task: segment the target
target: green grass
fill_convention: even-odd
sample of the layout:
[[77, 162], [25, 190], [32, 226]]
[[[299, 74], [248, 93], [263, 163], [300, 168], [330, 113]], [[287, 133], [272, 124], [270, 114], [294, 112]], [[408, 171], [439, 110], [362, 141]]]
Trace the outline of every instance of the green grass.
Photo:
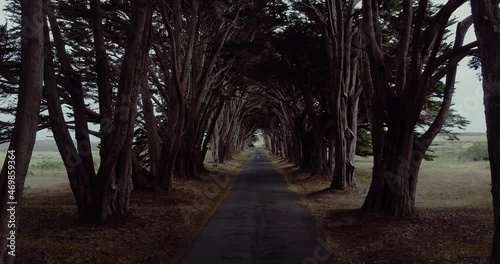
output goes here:
[[452, 141], [446, 140], [444, 136], [438, 135], [432, 144], [429, 150], [434, 151], [430, 154], [435, 155], [438, 160], [445, 161], [459, 161], [464, 152], [469, 148], [478, 142], [482, 142], [484, 143], [487, 141], [485, 133], [465, 133], [458, 135], [459, 140]]
[[[34, 151], [31, 158], [29, 169], [29, 175], [31, 174], [36, 176], [40, 176], [44, 173], [39, 172], [45, 170], [52, 171], [65, 171], [65, 167], [59, 152], [55, 151]], [[99, 153], [97, 150], [92, 152], [94, 163], [97, 167], [99, 164]], [[0, 162], [4, 162], [6, 155], [5, 153], [0, 153]]]

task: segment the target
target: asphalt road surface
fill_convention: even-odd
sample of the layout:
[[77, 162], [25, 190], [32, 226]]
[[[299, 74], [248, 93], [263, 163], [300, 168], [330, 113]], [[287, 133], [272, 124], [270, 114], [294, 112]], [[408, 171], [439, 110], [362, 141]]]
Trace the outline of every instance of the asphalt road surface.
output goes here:
[[286, 188], [286, 184], [283, 179], [274, 169], [263, 150], [256, 150], [244, 167], [230, 192], [211, 218], [190, 249], [180, 261], [181, 264], [237, 264], [241, 263], [274, 264], [302, 264], [333, 263], [331, 250], [319, 235], [313, 223], [297, 205], [298, 196]]

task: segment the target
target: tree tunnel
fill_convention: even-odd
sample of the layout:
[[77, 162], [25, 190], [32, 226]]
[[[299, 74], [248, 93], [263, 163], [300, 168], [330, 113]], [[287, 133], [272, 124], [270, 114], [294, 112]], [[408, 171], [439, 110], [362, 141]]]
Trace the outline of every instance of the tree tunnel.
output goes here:
[[[37, 39], [29, 38], [29, 44], [19, 41], [25, 37], [19, 28], [0, 27], [0, 51], [1, 99], [17, 94], [19, 82], [24, 90], [26, 65], [17, 63], [22, 54], [17, 46], [20, 42], [24, 52], [39, 53], [37, 74], [43, 75], [43, 97], [38, 117], [28, 121], [38, 121], [38, 130], [50, 128], [65, 168], [81, 221], [104, 224], [109, 216], [129, 215], [131, 192], [144, 190], [171, 193], [177, 178], [193, 179], [208, 171], [204, 164], [209, 152], [216, 163], [224, 163], [253, 144], [261, 136], [267, 149], [313, 176], [328, 175], [331, 189], [344, 190], [356, 188], [355, 155], [373, 154], [374, 158], [372, 183], [363, 207], [365, 213], [382, 212], [401, 217], [415, 215], [416, 184], [420, 166], [434, 138], [442, 131], [453, 139], [452, 128], [463, 127], [468, 122], [451, 107], [458, 64], [465, 57], [478, 54], [478, 42], [464, 43], [466, 33], [473, 23], [472, 17], [454, 24], [450, 17], [466, 0], [451, 0], [442, 5], [431, 4], [427, 1], [398, 1], [394, 5], [371, 0], [355, 1], [235, 1], [172, 0], [168, 1], [137, 0], [127, 1], [32, 0], [20, 2], [38, 4], [22, 11], [38, 17]], [[14, 123], [1, 121], [0, 142], [22, 142], [31, 157], [32, 142], [19, 140]], [[16, 14], [22, 9], [15, 0], [8, 4], [9, 13]], [[16, 106], [10, 104], [0, 109], [2, 113], [16, 115]], [[454, 41], [447, 41], [451, 29], [455, 32]], [[92, 141], [99, 141], [99, 147], [92, 149]], [[22, 190], [25, 175], [18, 180]], [[20, 18], [13, 18], [13, 23], [21, 23]]]

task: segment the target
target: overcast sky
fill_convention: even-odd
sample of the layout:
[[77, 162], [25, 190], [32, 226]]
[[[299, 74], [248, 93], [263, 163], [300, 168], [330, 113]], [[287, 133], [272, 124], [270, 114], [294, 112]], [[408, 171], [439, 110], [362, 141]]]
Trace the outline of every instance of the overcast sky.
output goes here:
[[[466, 132], [485, 132], [486, 130], [483, 101], [482, 96], [482, 88], [481, 83], [478, 78], [478, 72], [468, 68], [469, 59], [465, 59], [460, 64], [458, 71], [456, 89], [456, 93], [453, 100], [455, 105], [454, 107], [459, 113], [467, 118], [472, 123], [466, 128]], [[456, 17], [460, 20], [465, 18], [471, 14], [469, 3], [465, 4], [455, 13]], [[0, 23], [5, 23], [5, 20], [3, 8], [5, 4], [6, 0], [0, 0], [0, 6], [2, 10], [0, 12]], [[466, 38], [466, 43], [474, 41], [475, 37], [472, 26]], [[41, 139], [51, 133], [42, 132], [43, 136], [39, 135], [38, 139]], [[447, 0], [434, 0], [438, 3], [445, 3]]]

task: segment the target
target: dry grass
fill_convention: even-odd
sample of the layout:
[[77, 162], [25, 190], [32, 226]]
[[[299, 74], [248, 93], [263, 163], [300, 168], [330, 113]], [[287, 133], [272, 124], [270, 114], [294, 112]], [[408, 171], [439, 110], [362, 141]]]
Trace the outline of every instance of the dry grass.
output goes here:
[[[60, 179], [60, 175], [48, 176], [46, 170], [43, 176], [30, 176], [32, 185], [26, 190], [21, 211], [20, 236], [18, 242], [17, 263], [175, 263], [189, 247], [219, 204], [226, 195], [243, 165], [250, 155], [248, 150], [222, 166], [208, 162], [207, 166], [211, 173], [199, 179], [176, 179], [175, 188], [171, 193], [134, 193], [130, 203], [131, 215], [125, 218], [112, 219], [105, 225], [83, 225], [75, 220], [76, 207], [68, 185], [64, 183], [35, 185], [38, 182], [46, 181], [54, 183], [53, 179]], [[230, 184], [218, 190], [210, 189], [208, 194], [203, 192], [209, 186], [213, 186], [214, 178], [227, 176], [231, 179]]]
[[300, 204], [316, 221], [334, 252], [335, 263], [487, 263], [490, 252], [493, 227], [489, 169], [487, 162], [463, 162], [458, 158], [462, 150], [474, 142], [486, 139], [483, 135], [462, 135], [460, 141], [452, 142], [440, 140], [433, 147], [438, 158], [434, 161], [424, 162], [420, 173], [417, 191], [417, 199], [418, 215], [408, 219], [401, 219], [378, 215], [361, 215], [358, 210], [363, 202], [370, 184], [372, 163], [370, 158], [358, 158], [356, 162], [358, 188], [350, 191], [335, 191], [325, 190], [330, 184], [330, 177], [312, 176], [299, 172], [289, 164], [273, 156], [273, 162], [278, 170], [285, 175], [290, 188], [300, 194], [301, 198]]

